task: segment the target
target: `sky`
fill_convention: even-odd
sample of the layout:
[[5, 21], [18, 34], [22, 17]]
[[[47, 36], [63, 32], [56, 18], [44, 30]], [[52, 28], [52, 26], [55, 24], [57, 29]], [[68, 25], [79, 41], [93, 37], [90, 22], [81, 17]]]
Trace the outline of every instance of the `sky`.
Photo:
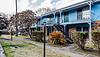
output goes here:
[[[17, 0], [18, 2], [18, 12], [24, 11], [28, 9], [32, 10], [33, 11], [34, 11], [40, 8], [47, 8], [47, 7], [51, 9], [55, 8], [58, 9], [68, 6], [72, 4], [80, 2], [85, 0]], [[15, 0], [0, 0], [0, 12], [2, 12], [8, 14], [15, 14], [15, 9], [16, 11], [15, 6]]]

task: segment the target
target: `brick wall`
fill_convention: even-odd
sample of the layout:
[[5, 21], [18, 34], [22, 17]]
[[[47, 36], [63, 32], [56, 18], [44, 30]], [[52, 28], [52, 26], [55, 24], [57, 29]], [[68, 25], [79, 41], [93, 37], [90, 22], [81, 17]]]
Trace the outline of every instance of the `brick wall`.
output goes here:
[[73, 38], [72, 37], [72, 33], [75, 32], [76, 32], [76, 27], [72, 27], [70, 28], [69, 29], [69, 37]]
[[99, 29], [100, 31], [100, 20], [95, 22], [95, 26], [93, 28], [98, 30]]

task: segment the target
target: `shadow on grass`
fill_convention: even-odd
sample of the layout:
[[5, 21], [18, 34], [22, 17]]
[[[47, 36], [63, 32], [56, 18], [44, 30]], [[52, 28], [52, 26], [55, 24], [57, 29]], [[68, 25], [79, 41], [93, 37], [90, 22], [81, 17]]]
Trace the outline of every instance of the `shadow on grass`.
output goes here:
[[2, 40], [10, 40], [12, 39], [4, 38], [0, 38]]
[[32, 39], [30, 38], [23, 38], [26, 40], [31, 40], [32, 42]]

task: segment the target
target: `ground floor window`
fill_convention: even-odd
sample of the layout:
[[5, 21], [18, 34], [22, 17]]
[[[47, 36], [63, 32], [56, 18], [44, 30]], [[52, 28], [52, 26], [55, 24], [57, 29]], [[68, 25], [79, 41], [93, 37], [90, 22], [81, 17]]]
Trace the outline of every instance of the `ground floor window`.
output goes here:
[[76, 27], [76, 31], [82, 31], [81, 27]]
[[88, 32], [89, 31], [89, 27], [76, 27], [76, 31], [83, 32]]
[[83, 31], [89, 32], [87, 31], [89, 31], [89, 27], [83, 27]]

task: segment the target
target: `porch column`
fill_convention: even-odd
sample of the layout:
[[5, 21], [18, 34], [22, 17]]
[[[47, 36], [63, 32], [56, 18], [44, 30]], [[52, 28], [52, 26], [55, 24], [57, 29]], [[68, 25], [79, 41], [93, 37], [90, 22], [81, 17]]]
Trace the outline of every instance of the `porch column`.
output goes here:
[[92, 41], [92, 34], [91, 31], [92, 33], [91, 25], [91, 21], [89, 24], [89, 40]]
[[91, 25], [92, 17], [92, 0], [90, 0], [89, 4], [90, 16], [89, 28], [89, 38], [90, 42], [92, 39], [92, 32], [91, 34], [92, 31], [92, 27], [91, 29], [92, 25], [91, 27], [92, 23]]
[[[40, 22], [40, 24], [41, 31], [43, 31], [42, 22]], [[40, 21], [42, 20], [42, 15], [40, 18]]]
[[83, 32], [83, 27], [81, 27], [81, 31]]
[[62, 21], [64, 24], [64, 12], [62, 15]]
[[63, 29], [64, 33], [64, 37], [66, 37], [66, 25], [64, 25], [64, 31]]
[[60, 18], [59, 23], [61, 23], [62, 19], [62, 11], [60, 11]]
[[54, 25], [55, 23], [56, 21], [57, 23], [56, 15], [55, 14], [57, 13], [53, 13], [55, 22], [53, 20]]

